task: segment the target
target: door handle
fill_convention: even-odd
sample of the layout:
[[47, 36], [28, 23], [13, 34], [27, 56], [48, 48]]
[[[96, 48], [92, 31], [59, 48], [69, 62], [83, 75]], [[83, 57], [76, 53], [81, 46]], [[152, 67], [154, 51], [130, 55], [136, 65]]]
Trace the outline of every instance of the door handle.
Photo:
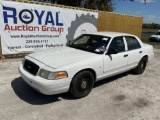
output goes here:
[[126, 57], [129, 55], [127, 54], [125, 55], [123, 56]]
[[142, 51], [139, 51], [139, 53], [142, 53]]

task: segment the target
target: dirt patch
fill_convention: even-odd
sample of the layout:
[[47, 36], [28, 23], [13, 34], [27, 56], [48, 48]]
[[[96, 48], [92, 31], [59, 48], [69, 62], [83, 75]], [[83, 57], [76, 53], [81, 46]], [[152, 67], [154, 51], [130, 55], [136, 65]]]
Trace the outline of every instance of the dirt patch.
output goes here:
[[118, 95], [114, 97], [114, 100], [117, 101], [122, 101], [126, 99], [126, 96], [122, 94], [123, 95]]
[[138, 100], [134, 103], [134, 107], [135, 106], [139, 108], [141, 108], [148, 107], [151, 102], [144, 98], [138, 98]]

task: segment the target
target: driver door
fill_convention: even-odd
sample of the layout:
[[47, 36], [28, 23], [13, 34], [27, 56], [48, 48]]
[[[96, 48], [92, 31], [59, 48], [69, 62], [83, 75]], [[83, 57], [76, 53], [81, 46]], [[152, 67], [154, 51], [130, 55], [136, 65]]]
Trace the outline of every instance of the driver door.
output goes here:
[[127, 49], [126, 47], [126, 43], [124, 41], [123, 36], [119, 36], [121, 37], [117, 37], [113, 38], [109, 46], [108, 51], [111, 49], [114, 49], [118, 51], [118, 53], [116, 54], [107, 54], [103, 56], [104, 62], [104, 74], [108, 76], [120, 73], [127, 70], [128, 54], [126, 50]]

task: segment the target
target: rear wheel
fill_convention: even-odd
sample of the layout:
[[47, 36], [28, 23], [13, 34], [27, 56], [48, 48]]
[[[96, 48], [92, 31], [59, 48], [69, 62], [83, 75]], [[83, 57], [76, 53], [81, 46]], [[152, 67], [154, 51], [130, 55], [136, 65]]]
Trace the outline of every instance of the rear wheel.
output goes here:
[[139, 62], [137, 67], [134, 69], [133, 70], [134, 73], [137, 74], [142, 74], [145, 70], [147, 63], [147, 58], [145, 57], [143, 57]]
[[94, 83], [94, 78], [93, 74], [89, 71], [83, 71], [79, 73], [78, 73], [72, 80], [69, 91], [73, 96], [77, 98], [81, 98], [87, 96], [89, 94], [93, 87]]

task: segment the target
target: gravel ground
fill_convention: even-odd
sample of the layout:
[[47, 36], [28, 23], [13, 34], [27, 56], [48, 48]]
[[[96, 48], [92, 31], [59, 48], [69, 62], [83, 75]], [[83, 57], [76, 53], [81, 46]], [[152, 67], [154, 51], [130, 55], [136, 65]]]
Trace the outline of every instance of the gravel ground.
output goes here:
[[17, 66], [21, 63], [21, 59], [12, 60], [0, 61], [0, 120], [30, 120], [34, 119], [43, 120], [89, 120], [160, 120], [160, 72], [159, 73], [160, 67], [160, 49], [154, 49], [155, 56], [153, 60], [149, 62], [145, 72], [141, 75], [133, 75], [129, 73], [125, 73], [111, 78], [100, 81], [96, 83], [94, 88], [88, 96], [84, 98], [80, 99], [74, 99], [70, 94], [66, 93], [57, 95], [49, 96], [42, 95], [31, 88], [23, 81], [18, 72]]

